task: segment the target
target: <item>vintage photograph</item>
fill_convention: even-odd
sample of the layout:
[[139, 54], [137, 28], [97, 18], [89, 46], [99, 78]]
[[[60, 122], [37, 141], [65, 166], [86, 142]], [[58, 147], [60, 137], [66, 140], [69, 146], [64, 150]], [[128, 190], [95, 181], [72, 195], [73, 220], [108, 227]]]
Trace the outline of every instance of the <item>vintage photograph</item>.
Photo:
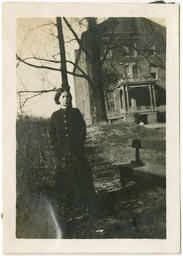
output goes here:
[[66, 3], [5, 3], [3, 7], [3, 161], [3, 247], [5, 253], [96, 253], [180, 253], [180, 180], [179, 137], [179, 6], [175, 4]]
[[125, 238], [166, 239], [166, 145], [166, 19], [149, 19], [142, 17], [109, 17], [105, 18], [97, 17], [56, 17], [54, 18], [17, 18], [16, 25], [17, 48], [16, 53], [16, 70], [17, 80], [16, 84], [17, 106], [16, 133], [16, 238], [90, 239]]

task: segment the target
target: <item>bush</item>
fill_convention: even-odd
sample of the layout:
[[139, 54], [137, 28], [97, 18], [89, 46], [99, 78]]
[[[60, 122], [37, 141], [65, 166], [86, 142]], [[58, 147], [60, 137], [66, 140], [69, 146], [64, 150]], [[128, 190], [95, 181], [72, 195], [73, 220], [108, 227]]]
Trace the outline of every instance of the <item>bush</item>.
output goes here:
[[25, 193], [25, 192], [34, 190], [38, 186], [43, 186], [47, 184], [49, 180], [49, 184], [53, 178], [53, 175], [55, 166], [54, 159], [52, 151], [50, 144], [49, 135], [49, 121], [48, 119], [29, 117], [31, 116], [25, 116], [23, 117], [18, 117], [16, 124], [16, 137], [17, 141], [16, 164], [17, 192], [17, 195]]

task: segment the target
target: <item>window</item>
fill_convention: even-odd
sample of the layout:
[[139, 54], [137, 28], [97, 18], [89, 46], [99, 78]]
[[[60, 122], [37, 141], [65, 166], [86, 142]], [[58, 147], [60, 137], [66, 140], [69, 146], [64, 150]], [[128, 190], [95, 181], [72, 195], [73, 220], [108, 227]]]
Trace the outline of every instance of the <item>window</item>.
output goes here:
[[121, 109], [125, 108], [123, 106], [123, 91], [122, 90], [118, 91], [120, 92], [120, 103]]
[[151, 55], [155, 55], [156, 53], [156, 49], [155, 45], [151, 45], [153, 46], [149, 48], [149, 52]]
[[130, 54], [130, 50], [129, 46], [125, 46], [123, 47], [124, 51], [124, 55], [126, 56], [129, 56]]
[[123, 56], [130, 57], [128, 56], [135, 57], [137, 56], [136, 43], [131, 44], [131, 43], [128, 45], [123, 46], [121, 50], [122, 50], [122, 51]]
[[130, 65], [126, 65], [124, 66], [125, 72], [125, 77], [127, 78], [131, 78], [131, 71], [130, 73], [131, 69], [130, 71]]
[[109, 112], [114, 112], [115, 110], [115, 98], [114, 91], [107, 91], [107, 108]]
[[133, 43], [132, 47], [131, 45], [131, 55], [132, 57], [136, 57], [137, 55], [137, 47], [136, 43]]
[[[113, 56], [112, 49], [109, 49], [106, 56], [107, 58], [111, 58]], [[104, 55], [106, 52], [105, 50]], [[106, 48], [106, 50], [107, 50], [107, 49]]]
[[133, 72], [133, 77], [134, 79], [138, 79], [139, 75], [138, 68], [137, 64], [134, 64], [132, 68]]
[[158, 79], [158, 68], [156, 67], [150, 66], [150, 74], [153, 79]]
[[130, 64], [126, 64], [124, 67], [125, 71], [125, 78], [128, 79], [128, 78], [137, 79], [139, 78], [139, 72], [138, 65], [134, 63], [128, 63]]
[[143, 51], [147, 56], [156, 55], [156, 47], [157, 46], [153, 45], [152, 46], [148, 48], [144, 48]]
[[114, 51], [113, 46], [109, 45], [111, 46], [109, 46], [107, 41], [102, 42], [104, 43], [103, 48], [103, 57], [106, 53], [107, 50], [107, 53], [106, 58], [111, 58], [113, 55], [113, 49]]

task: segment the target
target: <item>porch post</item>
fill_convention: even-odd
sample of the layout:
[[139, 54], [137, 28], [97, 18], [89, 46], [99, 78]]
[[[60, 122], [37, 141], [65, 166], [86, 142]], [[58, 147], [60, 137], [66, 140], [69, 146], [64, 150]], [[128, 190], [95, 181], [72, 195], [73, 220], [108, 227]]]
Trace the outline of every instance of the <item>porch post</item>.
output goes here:
[[126, 101], [125, 97], [126, 99], [125, 94], [125, 87], [123, 84], [122, 89], [122, 98], [123, 108], [125, 111], [126, 113], [127, 109], [126, 105]]
[[152, 98], [153, 100], [152, 95], [152, 88], [150, 83], [149, 87], [150, 99], [152, 109], [153, 107], [153, 101]]
[[152, 84], [152, 88], [153, 98], [154, 104], [154, 108], [156, 108], [156, 97], [155, 93], [154, 84]]
[[127, 105], [127, 112], [129, 108], [129, 102], [128, 89], [128, 85], [126, 83], [125, 87], [126, 95], [126, 99], [127, 103], [126, 101]]

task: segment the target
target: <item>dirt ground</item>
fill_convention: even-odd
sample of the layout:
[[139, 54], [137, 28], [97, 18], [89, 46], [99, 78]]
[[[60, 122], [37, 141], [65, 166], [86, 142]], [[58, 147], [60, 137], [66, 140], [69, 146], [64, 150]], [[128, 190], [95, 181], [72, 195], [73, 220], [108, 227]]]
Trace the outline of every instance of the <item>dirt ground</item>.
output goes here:
[[[137, 175], [135, 179], [137, 183], [122, 190], [104, 194], [102, 195], [98, 195], [100, 204], [99, 206], [98, 216], [95, 216], [88, 219], [78, 220], [71, 222], [69, 227], [70, 229], [68, 234], [69, 238], [157, 238], [161, 239], [166, 238], [166, 230], [165, 226], [166, 220], [165, 191], [165, 186], [157, 181], [156, 185], [148, 181]], [[141, 182], [143, 182], [143, 187], [141, 183]]]

